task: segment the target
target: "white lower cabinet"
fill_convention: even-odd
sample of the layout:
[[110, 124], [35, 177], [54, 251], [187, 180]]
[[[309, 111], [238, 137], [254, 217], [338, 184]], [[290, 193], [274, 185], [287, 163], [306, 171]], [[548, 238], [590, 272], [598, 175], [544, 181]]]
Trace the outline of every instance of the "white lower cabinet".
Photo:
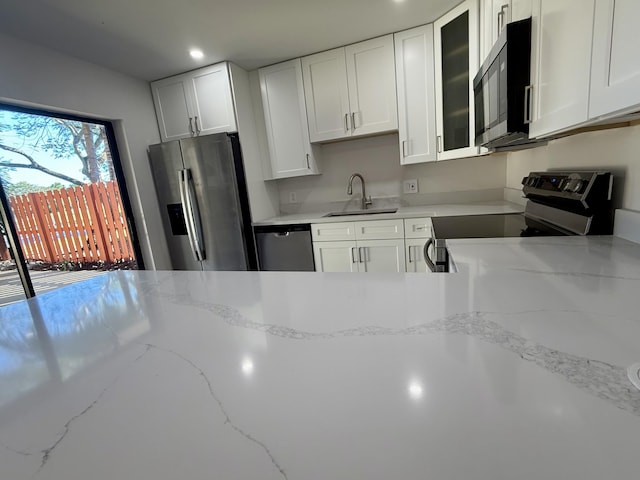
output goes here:
[[431, 271], [428, 267], [423, 257], [423, 249], [427, 239], [405, 239], [405, 246], [406, 271], [414, 273], [430, 273]]
[[338, 222], [312, 225], [312, 233], [316, 271], [323, 272], [405, 272], [404, 231], [402, 220], [380, 220], [382, 221]]
[[429, 273], [431, 272], [426, 263], [423, 256], [423, 249], [426, 242], [432, 235], [432, 223], [429, 217], [407, 219], [404, 220], [405, 244], [406, 272]]
[[405, 272], [404, 242], [401, 238], [400, 240], [377, 240], [357, 241], [358, 253], [358, 264], [360, 272]]
[[355, 241], [337, 241], [335, 242], [313, 242], [314, 258], [317, 272], [359, 272], [359, 262], [357, 256], [357, 249]]

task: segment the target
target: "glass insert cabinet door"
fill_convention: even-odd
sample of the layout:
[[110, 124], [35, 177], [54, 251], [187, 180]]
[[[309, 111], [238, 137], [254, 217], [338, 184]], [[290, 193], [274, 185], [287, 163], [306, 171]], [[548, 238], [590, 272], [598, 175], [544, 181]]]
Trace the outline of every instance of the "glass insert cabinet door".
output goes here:
[[475, 134], [474, 130], [475, 122], [472, 81], [479, 67], [477, 35], [478, 27], [478, 0], [468, 0], [451, 11], [434, 24], [434, 53], [436, 65], [436, 96], [438, 159], [446, 159], [477, 155], [478, 150], [474, 142]]
[[468, 11], [444, 26], [441, 31], [442, 43], [442, 73], [443, 83], [442, 88], [443, 110], [443, 149], [447, 151], [470, 146], [469, 137], [469, 95], [468, 86], [470, 73], [468, 63], [469, 41], [468, 32], [469, 18]]

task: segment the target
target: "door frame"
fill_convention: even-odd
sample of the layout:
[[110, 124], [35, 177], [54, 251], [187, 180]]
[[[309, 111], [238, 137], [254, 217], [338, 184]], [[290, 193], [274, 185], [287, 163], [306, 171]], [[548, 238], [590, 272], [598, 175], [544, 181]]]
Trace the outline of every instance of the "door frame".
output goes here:
[[[59, 118], [102, 125], [105, 129], [108, 146], [110, 150], [114, 171], [120, 194], [129, 232], [138, 270], [144, 270], [145, 266], [128, 190], [119, 152], [114, 129], [112, 121], [98, 118], [94, 118], [46, 109], [27, 107], [4, 102], [0, 102], [0, 110], [5, 110], [22, 113]], [[0, 182], [0, 198], [1, 202], [0, 209], [5, 226], [8, 230], [8, 236], [25, 292], [28, 298], [36, 296], [26, 266], [26, 262], [16, 232], [15, 224], [11, 215], [6, 194]]]

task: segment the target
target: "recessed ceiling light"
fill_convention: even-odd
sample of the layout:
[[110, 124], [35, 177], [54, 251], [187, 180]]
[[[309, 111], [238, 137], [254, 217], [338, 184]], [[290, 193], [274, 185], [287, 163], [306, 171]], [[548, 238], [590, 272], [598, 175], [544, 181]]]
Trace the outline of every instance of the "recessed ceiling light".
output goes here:
[[201, 59], [204, 57], [204, 53], [201, 50], [197, 49], [191, 49], [189, 52], [190, 56], [194, 59]]

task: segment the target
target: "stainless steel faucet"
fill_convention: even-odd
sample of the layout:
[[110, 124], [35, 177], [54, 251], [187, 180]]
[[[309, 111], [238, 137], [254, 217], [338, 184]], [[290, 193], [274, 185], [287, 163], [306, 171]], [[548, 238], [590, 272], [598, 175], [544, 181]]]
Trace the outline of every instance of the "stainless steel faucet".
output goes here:
[[354, 173], [350, 177], [347, 190], [347, 195], [352, 195], [353, 191], [353, 181], [356, 177], [360, 179], [362, 188], [362, 192], [361, 209], [365, 211], [368, 206], [372, 205], [371, 197], [366, 197], [365, 185], [365, 181], [362, 175], [358, 173]]

